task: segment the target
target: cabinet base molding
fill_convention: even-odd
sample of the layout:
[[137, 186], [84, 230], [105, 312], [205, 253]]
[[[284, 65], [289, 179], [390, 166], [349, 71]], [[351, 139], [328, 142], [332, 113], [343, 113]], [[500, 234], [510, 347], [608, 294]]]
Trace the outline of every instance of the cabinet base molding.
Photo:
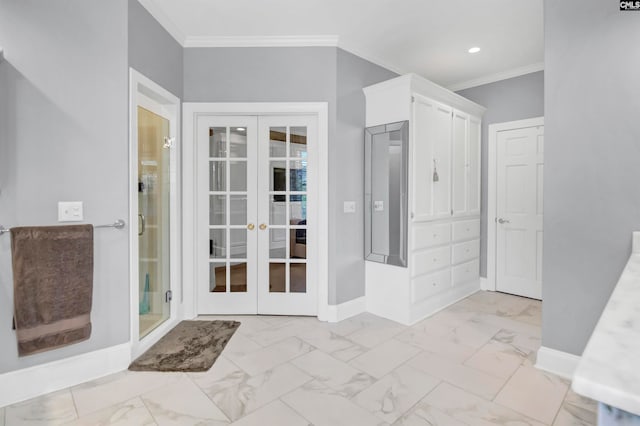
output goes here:
[[479, 280], [474, 280], [463, 284], [457, 285], [441, 293], [430, 297], [424, 301], [413, 305], [410, 309], [410, 319], [408, 325], [412, 325], [440, 311], [477, 292], [481, 289]]

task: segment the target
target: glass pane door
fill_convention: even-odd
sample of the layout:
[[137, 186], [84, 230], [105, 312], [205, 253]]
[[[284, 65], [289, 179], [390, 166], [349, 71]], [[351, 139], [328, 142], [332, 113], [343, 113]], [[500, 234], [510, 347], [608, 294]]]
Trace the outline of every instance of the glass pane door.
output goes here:
[[256, 117], [205, 117], [198, 121], [198, 154], [201, 168], [207, 172], [199, 182], [204, 183], [201, 197], [206, 199], [207, 212], [204, 216], [206, 222], [202, 228], [207, 234], [203, 248], [207, 256], [206, 287], [201, 282], [198, 297], [199, 313], [255, 313], [256, 308], [255, 277], [256, 238], [255, 222], [256, 210], [255, 198], [257, 179], [255, 168]]
[[169, 120], [162, 117], [141, 107], [138, 107], [138, 215], [139, 255], [139, 330], [140, 338], [146, 335], [170, 317], [170, 305], [167, 301], [167, 292], [170, 288], [170, 241], [169, 237], [170, 225], [170, 144], [166, 143], [169, 137]]
[[308, 185], [313, 176], [309, 160], [310, 146], [315, 129], [315, 117], [259, 117], [259, 198], [259, 240], [258, 313], [271, 314], [287, 314], [314, 315], [316, 311], [316, 296], [315, 286], [310, 285], [310, 277], [308, 269], [309, 257], [308, 243], [313, 238], [308, 227], [309, 214], [313, 206], [309, 204]]

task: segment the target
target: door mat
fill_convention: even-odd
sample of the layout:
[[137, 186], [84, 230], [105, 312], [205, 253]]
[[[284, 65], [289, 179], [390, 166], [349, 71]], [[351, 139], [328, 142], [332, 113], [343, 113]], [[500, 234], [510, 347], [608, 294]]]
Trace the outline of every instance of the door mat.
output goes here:
[[241, 322], [231, 321], [199, 321], [182, 321], [129, 366], [129, 370], [134, 371], [192, 372], [200, 372], [209, 370], [239, 326]]

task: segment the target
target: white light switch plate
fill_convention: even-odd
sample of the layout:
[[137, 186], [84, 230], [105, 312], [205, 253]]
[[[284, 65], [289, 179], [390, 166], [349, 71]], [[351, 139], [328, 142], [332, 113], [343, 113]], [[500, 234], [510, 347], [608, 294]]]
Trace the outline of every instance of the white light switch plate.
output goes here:
[[374, 211], [376, 212], [380, 212], [384, 211], [384, 201], [374, 201]]
[[70, 222], [83, 221], [83, 202], [79, 201], [73, 202], [58, 202], [58, 221], [63, 222]]
[[343, 209], [344, 213], [355, 213], [356, 211], [356, 202], [354, 201], [345, 201], [343, 204]]

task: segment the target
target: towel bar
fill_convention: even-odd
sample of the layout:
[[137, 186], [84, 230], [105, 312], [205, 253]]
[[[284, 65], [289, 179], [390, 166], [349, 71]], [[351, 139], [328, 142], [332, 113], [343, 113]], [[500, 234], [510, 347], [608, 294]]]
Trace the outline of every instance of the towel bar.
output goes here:
[[[109, 228], [122, 229], [125, 227], [126, 223], [125, 221], [121, 219], [117, 219], [116, 221], [110, 224], [101, 225], [97, 225], [93, 227], [95, 228]], [[11, 228], [5, 228], [4, 226], [0, 225], [0, 235], [2, 235], [9, 232]]]

